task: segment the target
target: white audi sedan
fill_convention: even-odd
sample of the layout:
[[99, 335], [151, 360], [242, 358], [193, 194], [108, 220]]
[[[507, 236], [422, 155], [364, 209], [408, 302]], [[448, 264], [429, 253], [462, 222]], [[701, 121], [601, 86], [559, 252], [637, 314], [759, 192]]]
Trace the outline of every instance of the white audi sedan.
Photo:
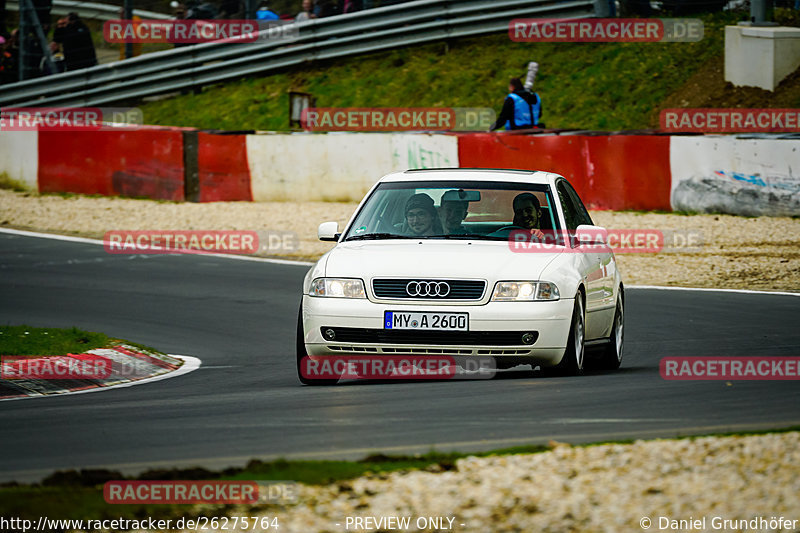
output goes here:
[[604, 369], [618, 369], [623, 355], [624, 289], [612, 250], [603, 244], [608, 232], [594, 225], [580, 198], [566, 179], [554, 173], [516, 170], [472, 169], [436, 169], [395, 172], [380, 179], [362, 201], [342, 232], [335, 221], [320, 224], [318, 238], [338, 243], [313, 266], [305, 277], [297, 328], [297, 362], [300, 381], [311, 385], [324, 381], [304, 377], [300, 367], [304, 357], [319, 360], [349, 354], [389, 357], [402, 354], [493, 358], [499, 369], [527, 363], [551, 374], [576, 375], [584, 372], [587, 346], [591, 360]]

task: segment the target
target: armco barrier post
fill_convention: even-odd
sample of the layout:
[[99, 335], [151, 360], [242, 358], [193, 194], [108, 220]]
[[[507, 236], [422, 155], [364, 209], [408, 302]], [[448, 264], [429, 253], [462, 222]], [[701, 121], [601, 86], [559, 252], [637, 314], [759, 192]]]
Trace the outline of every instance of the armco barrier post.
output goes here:
[[198, 158], [198, 131], [195, 130], [191, 131], [182, 131], [183, 145], [184, 169], [184, 195], [185, 201], [198, 202], [200, 198], [199, 171]]
[[616, 7], [614, 1], [604, 0], [594, 0], [594, 13], [596, 17], [603, 18], [612, 17], [616, 16]]
[[755, 25], [762, 25], [766, 20], [767, 4], [766, 0], [751, 0], [750, 5], [751, 22]]

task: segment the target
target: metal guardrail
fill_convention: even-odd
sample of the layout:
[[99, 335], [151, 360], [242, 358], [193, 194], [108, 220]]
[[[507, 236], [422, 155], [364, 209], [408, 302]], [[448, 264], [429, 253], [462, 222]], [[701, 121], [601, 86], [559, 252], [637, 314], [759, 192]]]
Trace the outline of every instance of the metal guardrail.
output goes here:
[[236, 79], [255, 74], [264, 74], [303, 63], [385, 50], [408, 45], [428, 43], [444, 39], [506, 32], [512, 18], [564, 18], [593, 16], [595, 0], [418, 0], [411, 2], [299, 23], [299, 36], [290, 42], [274, 40], [249, 43], [205, 43], [152, 53], [126, 60], [3, 86], [0, 86], [0, 106], [95, 106], [132, 100]]
[[[76, 12], [83, 18], [87, 19], [108, 20], [120, 19], [120, 6], [99, 3], [70, 0], [53, 0], [51, 10], [51, 14], [58, 15], [65, 15], [71, 12]], [[167, 14], [144, 10], [134, 9], [134, 15], [138, 15], [143, 19], [156, 20], [154, 19], [166, 20], [174, 18]], [[19, 4], [18, 0], [7, 0], [6, 9], [10, 11], [19, 11]]]

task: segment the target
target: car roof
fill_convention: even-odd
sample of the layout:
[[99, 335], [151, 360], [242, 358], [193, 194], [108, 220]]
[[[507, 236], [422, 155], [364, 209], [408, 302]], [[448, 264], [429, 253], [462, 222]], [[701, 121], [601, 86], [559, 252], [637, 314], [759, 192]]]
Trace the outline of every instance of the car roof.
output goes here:
[[424, 181], [482, 181], [515, 182], [546, 185], [552, 182], [559, 175], [552, 173], [540, 171], [509, 169], [467, 168], [438, 168], [434, 169], [419, 169], [396, 172], [386, 175], [378, 181], [383, 182]]

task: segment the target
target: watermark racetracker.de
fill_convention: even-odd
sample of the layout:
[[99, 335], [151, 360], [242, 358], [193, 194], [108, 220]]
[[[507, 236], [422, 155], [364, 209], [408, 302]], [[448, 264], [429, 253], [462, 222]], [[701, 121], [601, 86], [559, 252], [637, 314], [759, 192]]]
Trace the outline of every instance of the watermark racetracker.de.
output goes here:
[[296, 251], [299, 247], [299, 238], [295, 232], [266, 230], [252, 231], [228, 230], [112, 230], [105, 233], [103, 240], [104, 247], [107, 253], [117, 254], [213, 253], [250, 255], [258, 253], [283, 253]]
[[487, 131], [496, 119], [495, 111], [490, 108], [470, 108], [456, 107], [452, 108], [432, 107], [391, 107], [381, 108], [307, 108], [301, 112], [300, 125], [307, 131], [418, 131], [422, 130], [435, 131]]
[[624, 253], [686, 253], [699, 252], [704, 245], [703, 231], [699, 230], [615, 229], [583, 229], [579, 231], [514, 229], [509, 233], [508, 240], [510, 251], [517, 253], [549, 253], [562, 250], [574, 253], [602, 253], [613, 252], [617, 254]]
[[107, 384], [122, 381], [133, 381], [151, 377], [156, 374], [163, 373], [166, 367], [165, 362], [126, 345], [117, 345], [110, 348], [93, 349], [86, 353], [58, 355], [5, 355], [0, 357], [0, 379], [7, 380], [81, 380], [102, 381]]
[[690, 381], [713, 380], [800, 380], [800, 357], [770, 357], [754, 356], [732, 357], [708, 356], [696, 357], [663, 357], [658, 365], [661, 377], [666, 380], [686, 380]]
[[602, 19], [542, 19], [514, 19], [510, 21], [508, 32], [510, 40], [517, 42], [660, 42], [696, 42], [702, 40], [705, 31], [702, 19], [620, 19], [616, 18]]
[[122, 128], [140, 126], [144, 124], [144, 116], [141, 109], [133, 107], [111, 107], [107, 108], [95, 107], [8, 107], [0, 110], [0, 131], [67, 131], [71, 132], [84, 131], [112, 130]]
[[0, 356], [0, 379], [9, 380], [26, 380], [30, 379], [45, 380], [61, 380], [70, 379], [91, 380], [106, 379], [112, 376], [113, 361], [101, 356], [88, 353], [84, 354], [70, 354], [62, 356]]
[[247, 504], [254, 505], [296, 503], [298, 499], [298, 485], [292, 481], [210, 480], [203, 481], [191, 480], [158, 480], [152, 481], [130, 480], [106, 481], [103, 490], [104, 500], [110, 504]]
[[343, 355], [315, 355], [303, 357], [300, 362], [300, 372], [303, 378], [311, 380], [396, 380], [491, 379], [496, 373], [497, 367], [494, 357], [472, 356], [428, 355], [422, 356], [406, 355], [341, 354]]
[[299, 37], [299, 25], [281, 20], [267, 21], [245, 20], [217, 20], [183, 19], [181, 20], [110, 20], [105, 22], [103, 28], [104, 39], [110, 43], [156, 43], [193, 44], [209, 42], [226, 43], [251, 43], [259, 41], [290, 41]]
[[759, 132], [800, 132], [800, 109], [715, 108], [678, 108], [662, 110], [660, 114], [660, 126], [662, 130], [669, 132], [708, 133]]

